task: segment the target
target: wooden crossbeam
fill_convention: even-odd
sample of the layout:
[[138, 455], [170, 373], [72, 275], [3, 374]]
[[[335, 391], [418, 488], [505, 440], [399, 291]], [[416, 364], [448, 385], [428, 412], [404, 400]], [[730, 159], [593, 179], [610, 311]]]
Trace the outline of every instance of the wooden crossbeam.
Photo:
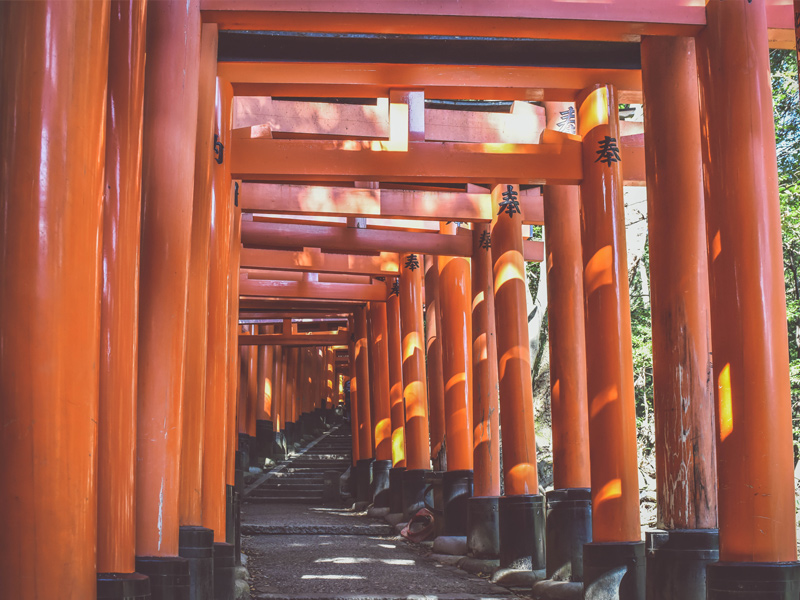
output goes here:
[[232, 142], [231, 162], [232, 178], [251, 181], [290, 180], [355, 181], [436, 181], [482, 183], [498, 183], [513, 181], [525, 184], [578, 184], [583, 178], [581, 143], [565, 141], [559, 144], [477, 144], [409, 142], [407, 153], [381, 149], [381, 142], [248, 139], [239, 139]]
[[252, 279], [240, 281], [239, 292], [241, 296], [276, 298], [318, 299], [330, 300], [373, 301], [385, 301], [387, 295], [385, 283], [379, 282], [372, 284], [353, 284], [339, 283], [250, 280]]
[[332, 227], [305, 225], [286, 225], [271, 223], [243, 222], [241, 230], [242, 234], [242, 243], [248, 246], [272, 248], [315, 247], [324, 251], [343, 252], [388, 252], [399, 253], [410, 252], [422, 254], [453, 256], [472, 256], [472, 232], [461, 230], [458, 235], [446, 235], [435, 233], [393, 232], [390, 236], [384, 231], [343, 227]]
[[347, 331], [339, 331], [341, 332], [330, 334], [323, 334], [319, 333], [309, 334], [277, 334], [239, 335], [239, 346], [252, 346], [271, 345], [294, 346], [323, 346], [344, 345], [349, 343], [351, 334]]
[[353, 300], [341, 301], [312, 299], [274, 299], [258, 297], [242, 297], [239, 302], [240, 314], [245, 319], [246, 315], [266, 311], [274, 311], [327, 314], [335, 313], [340, 314], [351, 314], [355, 307], [363, 302]]
[[[378, 217], [445, 221], [490, 222], [493, 216], [491, 193], [448, 192], [384, 189], [367, 189], [344, 187], [254, 183], [244, 182], [240, 187], [240, 207], [246, 212], [285, 214], [310, 214], [340, 217]], [[531, 189], [519, 195], [523, 218], [523, 224], [543, 224], [543, 204], [540, 189]]]
[[398, 274], [399, 264], [399, 258], [397, 253], [383, 252], [375, 256], [344, 254], [326, 254], [315, 248], [307, 248], [301, 251], [294, 251], [274, 249], [270, 250], [255, 248], [242, 248], [240, 258], [241, 268], [284, 270], [307, 272], [352, 274], [376, 276], [389, 276]]
[[425, 90], [425, 97], [444, 99], [474, 99], [556, 101], [572, 101], [579, 92], [599, 82], [613, 84], [621, 93], [621, 101], [627, 102], [624, 92], [632, 92], [640, 97], [642, 72], [631, 69], [587, 69], [520, 66], [360, 63], [264, 62], [220, 62], [218, 68], [219, 76], [231, 82], [236, 96], [331, 97], [388, 97], [390, 89], [404, 89]]
[[[300, 271], [276, 270], [268, 270], [245, 268], [240, 270], [240, 274], [246, 279], [257, 280], [298, 281], [302, 281], [309, 275]], [[368, 284], [371, 283], [371, 278], [366, 275], [319, 273], [312, 273], [318, 282], [333, 283]]]

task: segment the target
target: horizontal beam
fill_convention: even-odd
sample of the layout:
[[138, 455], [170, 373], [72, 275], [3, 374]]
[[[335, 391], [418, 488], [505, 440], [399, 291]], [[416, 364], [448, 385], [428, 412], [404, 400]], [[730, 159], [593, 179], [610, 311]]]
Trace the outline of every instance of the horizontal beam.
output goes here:
[[[237, 97], [234, 103], [234, 129], [232, 135], [237, 138], [262, 137], [284, 138], [311, 137], [322, 139], [335, 138], [389, 140], [389, 98], [378, 98], [376, 105], [347, 104], [326, 102], [275, 100], [270, 97]], [[492, 143], [538, 143], [545, 126], [545, 112], [543, 107], [524, 102], [514, 102], [509, 113], [429, 108], [424, 109], [424, 137], [425, 141]]]
[[342, 331], [334, 334], [296, 334], [292, 335], [278, 334], [239, 335], [239, 346], [270, 346], [274, 345], [289, 346], [328, 346], [348, 344], [350, 340], [350, 333], [346, 331]]
[[315, 281], [329, 283], [371, 284], [370, 276], [365, 275], [361, 275], [330, 273], [318, 273], [283, 270], [274, 270], [245, 268], [240, 270], [240, 275], [246, 279], [255, 280], [302, 281], [307, 278], [317, 277]]
[[276, 281], [255, 280], [249, 279], [240, 281], [239, 292], [241, 296], [277, 298], [287, 298], [333, 300], [351, 300], [364, 302], [371, 301], [386, 301], [386, 286], [380, 282], [372, 284], [356, 284], [312, 282]]
[[[208, 22], [217, 22], [221, 29], [347, 33], [354, 32], [380, 32], [401, 35], [444, 35], [571, 40], [635, 41], [646, 35], [695, 36], [705, 24], [705, 2], [689, 3], [684, 0], [660, 0], [656, 2], [642, 2], [638, 0], [617, 0], [613, 2], [597, 2], [593, 0], [576, 0], [566, 3], [561, 0], [521, 0], [499, 3], [488, 3], [483, 0], [463, 0], [459, 2], [431, 3], [424, 0], [384, 0], [377, 2], [370, 0], [283, 0], [266, 3], [261, 0], [201, 0], [202, 18]], [[772, 47], [791, 49], [794, 38], [792, 0], [766, 0], [770, 42], [781, 41], [785, 47], [771, 43]]]
[[572, 101], [579, 92], [599, 82], [614, 85], [620, 93], [620, 102], [634, 101], [626, 93], [639, 100], [641, 96], [641, 71], [630, 69], [595, 69], [469, 65], [357, 63], [269, 62], [220, 62], [218, 66], [219, 77], [232, 82], [235, 96], [332, 97], [360, 97], [375, 98], [388, 96], [391, 89], [411, 89], [425, 91], [425, 97], [441, 99], [476, 99], [546, 101]]
[[410, 252], [422, 254], [453, 256], [472, 256], [472, 233], [463, 229], [458, 235], [448, 235], [436, 233], [394, 232], [390, 235], [380, 230], [361, 229], [345, 227], [331, 227], [312, 225], [288, 225], [242, 221], [242, 244], [249, 246], [272, 248], [314, 247], [328, 252], [384, 252], [401, 253]]
[[[491, 193], [442, 192], [384, 189], [367, 189], [343, 187], [308, 186], [284, 184], [245, 183], [240, 186], [239, 203], [244, 212], [291, 214], [310, 214], [343, 217], [374, 217], [467, 222], [491, 222], [493, 215]], [[519, 194], [524, 224], [543, 224], [543, 206], [541, 192], [536, 188]]]
[[241, 248], [240, 263], [241, 268], [284, 270], [307, 272], [351, 274], [375, 276], [386, 276], [397, 275], [399, 271], [399, 257], [397, 253], [383, 252], [376, 256], [355, 255], [347, 254], [326, 254], [315, 248], [307, 248], [301, 251], [293, 251], [276, 249], [272, 250], [257, 248]]
[[287, 318], [292, 319], [312, 319], [333, 320], [337, 321], [347, 317], [347, 313], [333, 312], [328, 311], [318, 312], [265, 311], [259, 312], [248, 312], [246, 316], [240, 317], [240, 324], [252, 321], [276, 323], [282, 323], [283, 319]]
[[239, 139], [232, 142], [231, 164], [232, 178], [253, 181], [300, 179], [306, 181], [443, 181], [465, 183], [500, 183], [508, 181], [537, 185], [550, 184], [579, 184], [583, 177], [581, 143], [572, 141], [550, 144], [511, 145], [409, 142], [407, 152], [382, 151], [380, 142], [252, 139]]

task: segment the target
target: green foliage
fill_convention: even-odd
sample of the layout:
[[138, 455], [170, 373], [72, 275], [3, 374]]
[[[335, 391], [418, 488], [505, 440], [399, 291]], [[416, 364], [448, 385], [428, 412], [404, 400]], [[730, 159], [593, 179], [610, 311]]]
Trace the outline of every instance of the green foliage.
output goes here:
[[798, 100], [798, 71], [796, 53], [792, 51], [772, 50], [770, 54], [778, 165], [780, 205], [783, 241], [784, 268], [786, 291], [788, 338], [790, 362], [790, 375], [793, 412], [795, 455], [800, 455], [800, 239], [800, 106]]
[[[654, 453], [653, 390], [653, 373], [651, 316], [649, 301], [645, 291], [650, 289], [642, 280], [641, 271], [635, 264], [629, 275], [629, 288], [631, 307], [631, 322], [635, 400], [637, 420], [637, 430], [641, 458], [646, 459]], [[646, 244], [641, 260], [649, 278], [649, 244]]]

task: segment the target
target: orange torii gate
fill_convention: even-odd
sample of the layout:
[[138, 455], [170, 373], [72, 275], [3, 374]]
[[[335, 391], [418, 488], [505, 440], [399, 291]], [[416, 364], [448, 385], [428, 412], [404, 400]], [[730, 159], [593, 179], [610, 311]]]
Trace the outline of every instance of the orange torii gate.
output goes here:
[[[620, 598], [645, 598], [645, 556], [639, 520], [622, 186], [647, 184], [650, 212], [653, 330], [660, 532], [649, 534], [648, 575], [655, 598], [797, 598], [800, 588], [796, 546], [788, 361], [768, 49], [796, 47], [791, 0], [502, 2], [178, 0], [128, 2], [43, 0], [1, 4], [0, 133], [8, 154], [0, 167], [0, 421], [2, 531], [7, 532], [0, 570], [5, 593], [17, 599], [120, 597], [137, 595], [232, 598], [237, 538], [236, 435], [271, 416], [278, 451], [314, 427], [313, 413], [326, 409], [331, 361], [353, 378], [354, 460], [369, 483], [372, 457], [387, 461], [385, 420], [391, 423], [391, 487], [403, 487], [405, 513], [421, 507], [431, 468], [423, 278], [426, 258], [440, 280], [433, 302], [441, 351], [459, 350], [440, 359], [444, 441], [458, 471], [474, 469], [475, 487], [500, 508], [496, 524], [488, 513], [467, 527], [497, 543], [469, 545], [508, 567], [555, 572], [569, 560], [572, 579], [590, 591], [625, 566], [617, 585]], [[523, 295], [525, 260], [546, 260], [550, 286], [555, 488], [548, 497], [548, 540], [538, 478]], [[500, 466], [483, 452], [497, 442], [497, 424], [485, 414], [500, 405], [505, 489], [494, 482]], [[491, 344], [489, 281], [494, 304], [498, 397], [474, 395], [492, 381]], [[619, 122], [618, 104], [646, 100], [644, 128]], [[348, 326], [304, 330], [294, 320], [332, 317], [347, 318]], [[548, 246], [523, 239], [523, 226], [543, 223]], [[240, 322], [252, 317], [248, 325], [264, 351], [238, 342]], [[450, 220], [470, 224], [445, 235], [421, 222]], [[254, 57], [246, 32], [263, 32], [264, 54]], [[348, 54], [342, 40], [355, 30], [365, 51]], [[556, 118], [574, 107], [574, 129], [567, 131]], [[241, 381], [240, 352], [255, 356]], [[475, 110], [477, 101], [505, 116]], [[352, 128], [340, 117], [362, 114]]]

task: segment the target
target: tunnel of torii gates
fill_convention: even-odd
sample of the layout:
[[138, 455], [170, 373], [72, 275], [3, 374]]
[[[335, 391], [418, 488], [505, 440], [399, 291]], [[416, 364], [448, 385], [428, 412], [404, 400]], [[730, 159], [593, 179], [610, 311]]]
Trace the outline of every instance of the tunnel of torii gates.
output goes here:
[[[798, 598], [791, 410], [779, 209], [768, 51], [794, 47], [793, 12], [789, 0], [454, 2], [336, 0], [210, 0], [114, 1], [45, 0], [0, 3], [0, 231], [0, 532], [0, 596], [17, 599], [212, 598], [199, 583], [214, 578], [214, 598], [232, 598], [238, 473], [250, 459], [280, 458], [349, 396], [357, 499], [413, 515], [429, 482], [441, 475], [446, 535], [467, 536], [471, 552], [505, 566], [583, 582], [587, 593], [610, 580], [626, 598], [659, 598]], [[625, 185], [646, 186], [649, 218], [659, 528], [642, 541], [623, 196]], [[538, 481], [523, 261], [546, 261], [549, 303], [554, 489], [544, 496]], [[619, 121], [619, 103], [644, 103], [644, 122]], [[531, 224], [544, 225], [545, 242], [526, 240]]]

